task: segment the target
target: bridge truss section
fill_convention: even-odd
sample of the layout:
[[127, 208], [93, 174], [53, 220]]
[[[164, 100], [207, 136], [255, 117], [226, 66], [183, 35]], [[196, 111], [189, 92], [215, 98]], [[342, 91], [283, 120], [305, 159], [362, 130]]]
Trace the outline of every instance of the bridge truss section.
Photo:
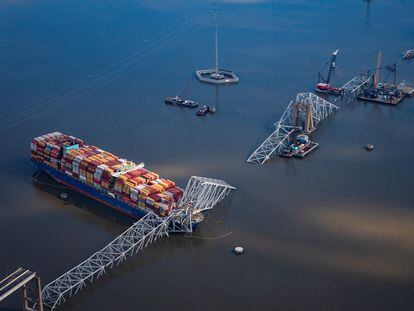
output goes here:
[[360, 75], [353, 78], [341, 87], [340, 89], [342, 92], [342, 96], [340, 100], [338, 101], [346, 103], [350, 103], [356, 100], [359, 96], [363, 94], [365, 90], [373, 86], [374, 80], [374, 76], [372, 75], [360, 74]]
[[190, 179], [184, 192], [183, 198], [181, 200], [179, 204], [184, 207], [187, 213], [194, 215], [213, 208], [217, 203], [223, 199], [229, 194], [231, 190], [235, 190], [234, 187], [221, 180], [202, 177], [192, 176]]
[[309, 107], [311, 109], [303, 109], [303, 112], [301, 113], [301, 117], [303, 120], [302, 124], [306, 123], [305, 120], [306, 116], [304, 111], [309, 111], [310, 115], [312, 119], [312, 126], [308, 131], [313, 131], [319, 123], [321, 121], [333, 113], [340, 109], [339, 107], [319, 97], [312, 93], [298, 93], [296, 97], [296, 103], [304, 104], [305, 107]]
[[98, 251], [81, 263], [45, 286], [42, 292], [43, 304], [52, 310], [62, 303], [68, 298], [74, 295], [81, 289], [86, 286], [87, 282], [91, 282], [95, 279], [103, 275], [107, 269], [111, 269], [115, 265], [117, 265], [127, 258], [127, 256], [132, 256], [159, 238], [168, 235], [168, 222], [151, 212], [135, 223], [114, 240], [102, 249]]
[[285, 125], [280, 122], [277, 122], [273, 133], [251, 154], [247, 160], [248, 163], [259, 164], [263, 164], [270, 159], [273, 154], [281, 152], [288, 146], [289, 142], [290, 135], [299, 129], [297, 127], [293, 127], [289, 125]]
[[162, 218], [151, 212], [148, 213], [106, 246], [78, 265], [45, 286], [42, 292], [42, 296], [43, 304], [52, 310], [77, 293], [89, 283], [100, 277], [108, 270], [119, 264], [128, 257], [137, 253], [142, 250], [151, 243], [162, 237], [168, 236], [172, 232], [193, 232], [193, 222], [201, 217], [201, 212], [210, 209], [225, 197], [229, 192], [235, 188], [221, 180], [192, 176], [188, 183], [182, 199], [179, 203], [179, 208], [171, 212], [168, 217]]
[[235, 188], [222, 180], [215, 179], [196, 176], [192, 176], [187, 184], [182, 198], [179, 203], [179, 208], [171, 216], [171, 220], [169, 224], [169, 232], [181, 232], [192, 233], [194, 221], [200, 221], [203, 217], [202, 212], [211, 209], [228, 195], [231, 190], [235, 190]]
[[287, 148], [290, 142], [292, 134], [297, 131], [305, 131], [309, 132], [315, 129], [317, 124], [323, 119], [339, 109], [337, 106], [311, 93], [298, 93], [295, 100], [290, 102], [279, 121], [275, 123], [275, 131], [251, 154], [247, 160], [248, 163], [259, 164], [263, 164], [270, 159], [273, 155], [278, 154]]

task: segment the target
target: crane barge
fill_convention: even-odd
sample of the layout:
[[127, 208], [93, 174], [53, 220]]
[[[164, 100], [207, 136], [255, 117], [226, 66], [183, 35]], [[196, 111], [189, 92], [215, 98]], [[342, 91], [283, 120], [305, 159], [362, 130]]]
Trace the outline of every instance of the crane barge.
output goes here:
[[322, 69], [318, 74], [318, 82], [315, 89], [316, 92], [334, 95], [339, 95], [343, 94], [341, 88], [336, 87], [330, 84], [331, 80], [334, 76], [335, 71], [336, 67], [336, 59], [339, 52], [338, 48], [337, 50], [332, 53], [331, 59], [327, 76], [326, 79], [322, 74], [322, 72], [328, 64], [327, 62], [324, 67]]

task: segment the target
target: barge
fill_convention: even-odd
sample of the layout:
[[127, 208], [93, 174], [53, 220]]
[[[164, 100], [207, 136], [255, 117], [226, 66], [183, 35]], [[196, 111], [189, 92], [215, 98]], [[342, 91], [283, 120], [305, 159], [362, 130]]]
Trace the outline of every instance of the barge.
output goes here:
[[182, 99], [182, 98], [178, 96], [173, 96], [175, 97], [168, 97], [165, 99], [165, 103], [170, 105], [181, 106], [181, 107], [194, 108], [198, 107], [198, 103], [195, 101], [186, 99]]
[[297, 135], [295, 142], [291, 143], [287, 148], [280, 153], [280, 156], [283, 157], [290, 158], [294, 157], [303, 158], [313, 151], [317, 149], [319, 146], [319, 144], [315, 142], [309, 140], [308, 136], [303, 134], [299, 134], [301, 135]]

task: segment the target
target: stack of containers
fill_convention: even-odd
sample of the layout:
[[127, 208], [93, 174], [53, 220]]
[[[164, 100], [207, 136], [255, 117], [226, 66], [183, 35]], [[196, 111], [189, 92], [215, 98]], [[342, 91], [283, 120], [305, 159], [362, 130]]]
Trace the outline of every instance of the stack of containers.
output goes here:
[[[140, 167], [136, 167], [134, 163], [118, 157], [95, 146], [89, 145], [84, 145], [83, 141], [74, 137], [63, 134], [59, 132], [56, 132], [38, 137], [34, 139], [31, 145], [31, 155], [33, 160], [40, 161], [54, 168], [62, 171], [68, 175], [106, 194], [111, 193], [120, 200], [129, 205], [146, 211], [150, 210], [161, 216], [166, 216], [177, 207], [177, 203], [181, 198], [183, 194], [183, 190], [177, 187], [174, 182], [167, 179], [162, 178], [157, 174]], [[133, 168], [122, 172], [125, 167], [131, 167]]]
[[81, 146], [83, 145], [83, 141], [79, 139], [72, 136], [66, 135], [59, 132], [55, 132], [53, 133], [47, 134], [36, 138], [32, 141], [31, 146], [31, 156], [32, 160], [41, 162], [46, 164], [56, 169], [60, 169], [60, 159], [62, 156], [62, 147]]
[[107, 191], [109, 190], [111, 176], [119, 166], [121, 163], [116, 156], [95, 146], [85, 146], [75, 150], [71, 150], [66, 153], [62, 159], [62, 162], [65, 162], [66, 173], [97, 189], [101, 190], [103, 189]]

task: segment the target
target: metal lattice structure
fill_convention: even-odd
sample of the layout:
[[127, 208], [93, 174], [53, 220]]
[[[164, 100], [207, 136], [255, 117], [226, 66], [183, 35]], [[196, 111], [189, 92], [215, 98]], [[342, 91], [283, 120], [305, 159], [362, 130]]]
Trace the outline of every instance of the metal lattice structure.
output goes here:
[[192, 176], [189, 181], [178, 209], [171, 212], [169, 216], [162, 218], [151, 212], [147, 214], [106, 246], [78, 265], [45, 286], [42, 292], [43, 304], [52, 310], [85, 287], [88, 282], [91, 282], [101, 276], [108, 270], [119, 264], [129, 256], [134, 255], [159, 238], [169, 236], [169, 232], [193, 232], [193, 221], [202, 216], [200, 212], [210, 209], [227, 195], [229, 191], [235, 188], [220, 180]]
[[289, 138], [292, 133], [298, 129], [295, 127], [284, 125], [277, 121], [275, 130], [257, 149], [253, 152], [247, 160], [248, 163], [262, 164], [269, 160], [271, 156], [275, 153], [279, 153], [287, 147], [289, 143]]
[[275, 154], [282, 152], [289, 145], [291, 135], [296, 131], [302, 131], [309, 132], [315, 129], [317, 124], [323, 119], [339, 109], [340, 108], [327, 101], [311, 93], [298, 93], [295, 100], [290, 102], [279, 121], [275, 123], [275, 129], [273, 133], [251, 154], [247, 160], [248, 163], [263, 164], [271, 158]]
[[184, 207], [187, 214], [195, 215], [207, 210], [211, 209], [220, 201], [227, 195], [228, 195], [230, 191], [236, 189], [223, 181], [215, 179], [193, 176], [192, 176], [189, 181], [184, 192], [183, 197], [179, 204]]
[[374, 82], [374, 76], [372, 75], [368, 75], [362, 74], [360, 75], [355, 77], [349, 81], [340, 88], [342, 92], [342, 98], [338, 101], [346, 103], [350, 103], [356, 100], [364, 91], [372, 86]]
[[[304, 105], [304, 107], [310, 107], [312, 121], [313, 125], [310, 131], [314, 130], [319, 123], [322, 120], [338, 110], [339, 110], [339, 107], [319, 97], [312, 93], [298, 93], [296, 97], [296, 103], [300, 103]], [[303, 122], [298, 124], [304, 124], [306, 116], [305, 114], [307, 110], [303, 109], [300, 112], [301, 122]]]

